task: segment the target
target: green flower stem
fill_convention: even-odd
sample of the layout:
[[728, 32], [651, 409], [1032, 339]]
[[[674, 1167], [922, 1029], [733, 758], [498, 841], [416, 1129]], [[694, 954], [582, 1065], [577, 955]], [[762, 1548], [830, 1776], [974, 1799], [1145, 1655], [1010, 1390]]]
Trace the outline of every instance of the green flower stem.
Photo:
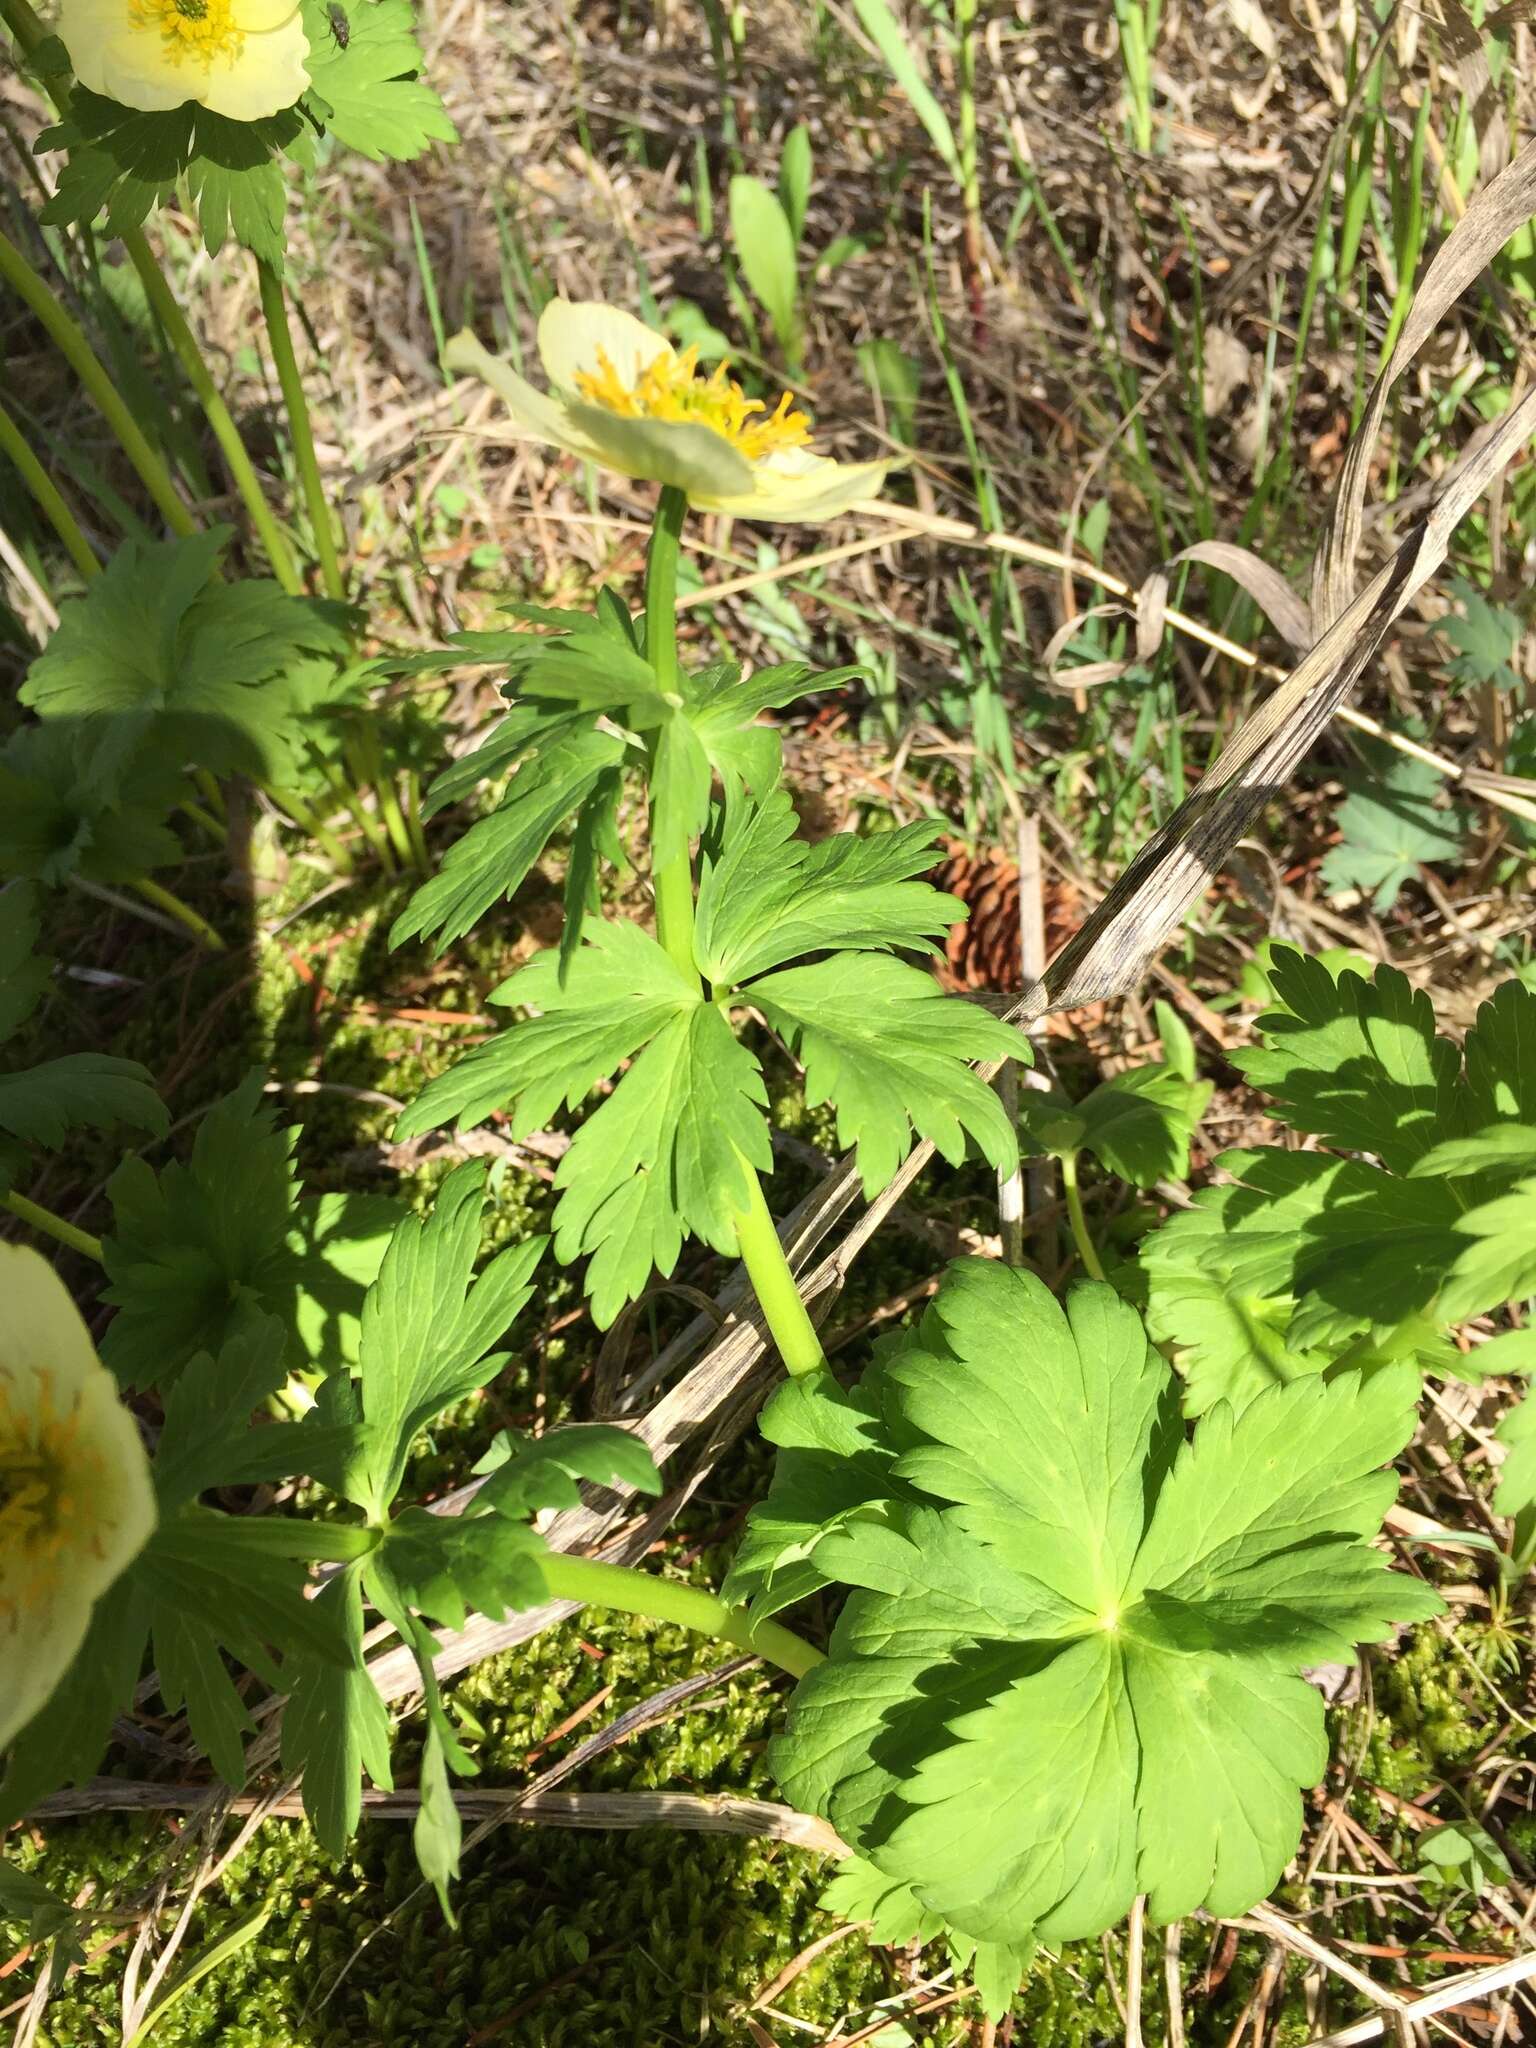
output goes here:
[[222, 452], [231, 477], [241, 497], [279, 583], [291, 595], [302, 595], [303, 585], [290, 550], [265, 499], [262, 488], [238, 430], [180, 306], [141, 229], [127, 229], [120, 238], [145, 289], [146, 295], [195, 393]]
[[16, 470], [66, 549], [83, 579], [88, 582], [98, 574], [101, 566], [69, 507], [5, 408], [0, 404], [0, 450]]
[[219, 845], [224, 845], [227, 835], [226, 825], [222, 823], [193, 798], [182, 798], [179, 808], [203, 831], [205, 835]]
[[796, 1376], [829, 1369], [827, 1358], [802, 1300], [756, 1172], [742, 1160], [750, 1191], [748, 1208], [734, 1219], [740, 1253], [761, 1309], [787, 1371]]
[[409, 867], [415, 865], [415, 856], [402, 813], [394, 780], [385, 763], [372, 710], [364, 712], [355, 727], [355, 758], [359, 781], [372, 784], [390, 842], [401, 865]]
[[101, 1241], [78, 1228], [51, 1210], [13, 1191], [0, 1192], [0, 1208], [4, 1208], [35, 1230], [49, 1236], [99, 1263], [103, 1262], [104, 1255]]
[[293, 821], [296, 826], [317, 844], [340, 873], [349, 874], [355, 869], [352, 856], [346, 847], [303, 800], [287, 792], [273, 791], [273, 800]]
[[326, 778], [333, 794], [355, 820], [385, 872], [393, 875], [396, 865], [389, 840], [378, 819], [363, 800], [360, 792], [350, 788], [341, 769], [327, 763], [325, 770]]
[[744, 1609], [733, 1608], [706, 1591], [638, 1569], [551, 1552], [539, 1561], [551, 1596], [615, 1610], [681, 1626], [760, 1655], [798, 1679], [824, 1660], [822, 1653], [783, 1626], [768, 1620], [752, 1625]]
[[335, 531], [316, 453], [309, 410], [297, 363], [283, 287], [279, 276], [264, 259], [257, 260], [262, 309], [289, 423], [300, 480], [310, 518], [325, 594], [338, 602], [345, 602], [347, 593], [336, 545]]
[[430, 875], [432, 868], [431, 855], [426, 841], [422, 816], [420, 779], [415, 769], [407, 768], [403, 776], [406, 824], [417, 868], [424, 875]]
[[[669, 486], [662, 489], [653, 523], [645, 576], [645, 655], [656, 674], [661, 692], [680, 699], [680, 674], [676, 642], [676, 588], [680, 533], [687, 509], [687, 496], [680, 488]], [[658, 941], [681, 971], [692, 980], [697, 976], [693, 950], [694, 902], [691, 861], [685, 854], [662, 866], [652, 866]], [[654, 803], [653, 780], [652, 842], [660, 837]], [[651, 760], [654, 769], [656, 746], [653, 742]]]
[[222, 790], [216, 777], [207, 768], [195, 767], [191, 771], [194, 782], [201, 792], [207, 808], [227, 826], [228, 813]]
[[1091, 1277], [1100, 1281], [1105, 1280], [1105, 1272], [1087, 1227], [1077, 1175], [1077, 1153], [1069, 1151], [1061, 1154], [1059, 1160], [1073, 1238], [1084, 1267]]
[[132, 878], [129, 885], [145, 899], [179, 922], [210, 950], [221, 953], [227, 951], [226, 942], [212, 925], [174, 893], [146, 876]]
[[197, 523], [181, 499], [161, 457], [145, 437], [83, 333], [48, 284], [11, 240], [0, 232], [0, 277], [33, 313], [113, 431], [170, 530], [184, 538], [197, 532]]

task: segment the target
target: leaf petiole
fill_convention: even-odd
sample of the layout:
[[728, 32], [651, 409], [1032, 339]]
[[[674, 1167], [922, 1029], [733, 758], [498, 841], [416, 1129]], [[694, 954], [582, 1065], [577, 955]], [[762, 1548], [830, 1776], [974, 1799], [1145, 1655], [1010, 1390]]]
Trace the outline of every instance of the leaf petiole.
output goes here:
[[346, 588], [338, 554], [330, 507], [319, 468], [308, 405], [297, 362], [282, 283], [276, 271], [263, 259], [256, 259], [262, 309], [292, 437], [295, 459], [312, 529], [323, 583], [328, 596], [341, 604], [346, 601]]
[[100, 1264], [104, 1260], [101, 1240], [83, 1231], [51, 1210], [10, 1189], [0, 1194], [0, 1205], [26, 1224]]
[[[661, 493], [653, 523], [645, 576], [645, 653], [663, 695], [676, 695], [680, 683], [676, 640], [676, 577], [680, 534], [687, 507], [686, 494], [678, 487], [666, 486]], [[677, 966], [692, 979], [697, 975], [693, 949], [694, 903], [691, 863], [686, 854], [652, 869], [658, 940]], [[653, 741], [649, 769], [653, 808], [651, 823], [651, 844], [667, 843], [654, 793], [657, 743]]]
[[175, 295], [141, 228], [125, 228], [120, 237], [155, 315], [197, 397], [278, 582], [289, 595], [302, 595], [303, 586], [289, 546], [273, 515], [240, 434]]
[[607, 1608], [681, 1626], [753, 1652], [799, 1679], [824, 1660], [822, 1653], [783, 1626], [770, 1620], [753, 1624], [744, 1609], [731, 1607], [712, 1593], [634, 1568], [552, 1552], [539, 1560], [551, 1597]]
[[185, 538], [197, 532], [197, 523], [178, 494], [164, 461], [143, 433], [84, 334], [43, 277], [7, 236], [0, 232], [0, 278], [34, 314], [116, 436], [170, 530]]
[[828, 1370], [827, 1358], [798, 1289], [755, 1170], [742, 1162], [749, 1189], [749, 1207], [735, 1218], [739, 1250], [760, 1307], [786, 1369], [794, 1376]]
[[1104, 1281], [1106, 1276], [1096, 1248], [1089, 1233], [1080, 1192], [1077, 1170], [1077, 1150], [1064, 1150], [1059, 1157], [1068, 1214], [1074, 1242], [1085, 1269], [1094, 1280]]
[[162, 910], [193, 934], [209, 950], [222, 953], [228, 950], [225, 940], [211, 924], [173, 892], [146, 876], [132, 878], [129, 885], [147, 901]]

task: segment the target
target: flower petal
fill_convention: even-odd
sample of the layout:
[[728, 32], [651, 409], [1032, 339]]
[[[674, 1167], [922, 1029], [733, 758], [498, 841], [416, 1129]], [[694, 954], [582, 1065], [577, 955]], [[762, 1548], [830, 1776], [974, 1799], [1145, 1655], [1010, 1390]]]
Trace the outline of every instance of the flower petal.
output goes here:
[[133, 26], [123, 0], [63, 0], [56, 26], [78, 81], [86, 89], [136, 110], [154, 112], [175, 108], [193, 98], [201, 74], [169, 61], [160, 34]]
[[250, 34], [267, 34], [285, 27], [289, 22], [300, 18], [302, 10], [295, 0], [235, 0], [233, 18], [240, 29]]
[[598, 373], [600, 352], [605, 354], [623, 383], [631, 386], [654, 357], [669, 352], [672, 344], [628, 312], [597, 302], [577, 302], [556, 298], [545, 307], [538, 322], [537, 345], [546, 376], [555, 391], [575, 395], [577, 373]]
[[536, 389], [502, 358], [492, 355], [473, 334], [465, 330], [448, 339], [444, 352], [444, 363], [448, 368], [477, 377], [488, 384], [507, 405], [516, 437], [552, 445], [587, 460], [602, 461], [602, 454], [594, 442], [574, 426], [564, 402]]
[[751, 493], [754, 469], [718, 432], [696, 421], [672, 421], [618, 415], [596, 405], [574, 400], [566, 409], [569, 420], [598, 448], [594, 460], [620, 474], [680, 487], [697, 503], [701, 492], [707, 495]]
[[196, 96], [212, 112], [243, 123], [263, 119], [294, 105], [311, 83], [305, 63], [310, 49], [300, 14], [296, 11], [274, 28], [247, 33], [232, 58], [214, 59]]
[[900, 462], [886, 461], [846, 464], [827, 458], [807, 457], [803, 451], [787, 451], [754, 466], [752, 490], [745, 492], [689, 492], [694, 507], [763, 522], [818, 524], [833, 519], [858, 502], [879, 496], [887, 473]]
[[59, 1546], [42, 1566], [24, 1536], [0, 1541], [0, 1747], [38, 1712], [80, 1647], [94, 1602], [132, 1561], [152, 1533], [156, 1518], [153, 1483], [136, 1422], [119, 1397], [115, 1380], [98, 1359], [83, 1321], [51, 1265], [29, 1248], [0, 1243], [0, 1295], [7, 1307], [0, 1337], [0, 1480], [4, 1479], [8, 1441], [20, 1425], [68, 1417], [67, 1431], [56, 1438]]
[[0, 1294], [8, 1308], [0, 1349], [0, 1367], [10, 1388], [13, 1403], [26, 1404], [46, 1374], [59, 1400], [78, 1398], [98, 1379], [112, 1389], [115, 1384], [98, 1358], [87, 1329], [67, 1290], [48, 1261], [30, 1247], [0, 1242]]
[[[4, 1661], [4, 1681], [0, 1688], [0, 1746], [2, 1750], [46, 1706], [48, 1699], [78, 1653], [88, 1628], [93, 1602], [72, 1587], [62, 1590], [51, 1600], [42, 1626], [38, 1626], [32, 1610], [13, 1609], [15, 1618], [0, 1622], [0, 1656]], [[5, 1577], [0, 1571], [0, 1599], [5, 1595]]]

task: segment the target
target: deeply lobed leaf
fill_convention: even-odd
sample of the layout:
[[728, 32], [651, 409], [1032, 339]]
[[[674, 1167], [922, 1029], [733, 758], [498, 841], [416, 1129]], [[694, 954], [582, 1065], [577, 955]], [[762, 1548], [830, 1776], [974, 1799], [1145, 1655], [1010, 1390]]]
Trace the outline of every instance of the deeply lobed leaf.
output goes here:
[[1243, 1911], [1272, 1887], [1300, 1836], [1300, 1792], [1326, 1765], [1322, 1704], [1298, 1668], [1439, 1609], [1430, 1590], [1391, 1572], [1369, 1542], [1395, 1486], [1384, 1466], [1411, 1433], [1417, 1376], [1405, 1366], [1270, 1388], [1239, 1413], [1220, 1403], [1184, 1441], [1173, 1376], [1130, 1309], [1097, 1283], [1074, 1289], [1064, 1310], [1032, 1276], [972, 1260], [951, 1268], [915, 1339], [881, 1370], [874, 1416], [857, 1425], [897, 1451], [891, 1474], [910, 1489], [851, 1512], [831, 1496], [823, 1535], [795, 1539], [820, 1571], [852, 1588], [825, 1663], [801, 1683], [770, 1761], [788, 1797], [826, 1816], [864, 1858], [966, 1937], [1005, 1944], [1089, 1935], [1114, 1922], [1141, 1890], [1158, 1918]]

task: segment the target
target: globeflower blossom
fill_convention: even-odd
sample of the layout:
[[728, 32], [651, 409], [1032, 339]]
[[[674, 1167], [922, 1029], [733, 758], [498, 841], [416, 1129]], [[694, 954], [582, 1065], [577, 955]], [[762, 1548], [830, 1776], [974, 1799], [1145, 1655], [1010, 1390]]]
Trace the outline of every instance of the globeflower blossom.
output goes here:
[[90, 91], [139, 111], [164, 111], [194, 101], [231, 120], [247, 122], [265, 118], [292, 106], [311, 83], [305, 64], [310, 49], [296, 0], [62, 0], [58, 30], [79, 83]]
[[149, 1466], [135, 1421], [119, 1398], [116, 1383], [96, 1354], [85, 1324], [51, 1266], [32, 1249], [0, 1243], [0, 1457], [0, 1746], [4, 1746], [40, 1711], [81, 1648], [95, 1602], [140, 1552], [155, 1527], [156, 1511]]
[[787, 392], [772, 409], [745, 394], [723, 362], [708, 377], [699, 372], [696, 349], [676, 350], [669, 341], [623, 309], [556, 298], [544, 309], [538, 325], [538, 349], [550, 390], [543, 393], [466, 332], [452, 338], [445, 356], [450, 367], [479, 376], [506, 402], [517, 436], [556, 447], [617, 473], [682, 489], [694, 508], [772, 522], [820, 523], [879, 493], [890, 462], [843, 463], [813, 452], [810, 423]]

